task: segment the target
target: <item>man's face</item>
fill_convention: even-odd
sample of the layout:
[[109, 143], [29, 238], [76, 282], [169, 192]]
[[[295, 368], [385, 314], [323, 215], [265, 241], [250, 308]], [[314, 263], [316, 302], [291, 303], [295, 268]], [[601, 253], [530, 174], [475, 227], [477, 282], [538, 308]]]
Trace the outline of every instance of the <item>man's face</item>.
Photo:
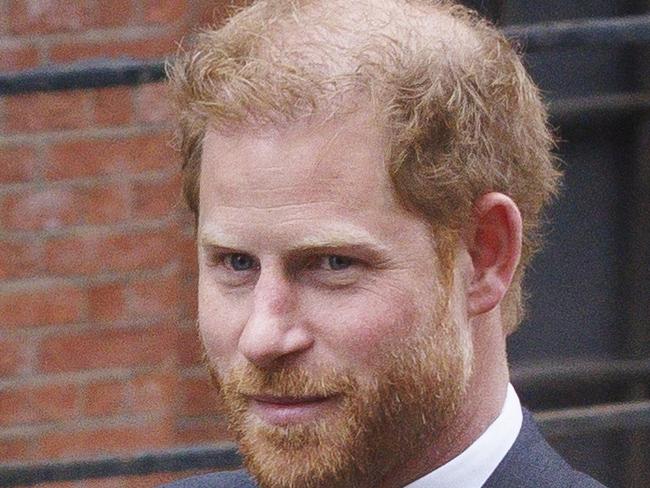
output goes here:
[[207, 132], [204, 142], [200, 184], [199, 255], [199, 325], [209, 363], [248, 467], [262, 486], [361, 486], [378, 481], [442, 434], [461, 401], [469, 372], [471, 347], [458, 298], [442, 272], [429, 226], [397, 203], [383, 162], [385, 142], [371, 117], [361, 112], [347, 118], [267, 130], [230, 133]]

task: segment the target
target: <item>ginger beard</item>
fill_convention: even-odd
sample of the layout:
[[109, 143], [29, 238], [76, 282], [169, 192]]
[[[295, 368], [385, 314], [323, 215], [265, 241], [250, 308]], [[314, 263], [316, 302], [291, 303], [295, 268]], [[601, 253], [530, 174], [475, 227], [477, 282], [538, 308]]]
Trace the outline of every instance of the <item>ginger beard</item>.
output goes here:
[[[471, 370], [472, 346], [468, 331], [453, 319], [446, 299], [441, 310], [430, 312], [428, 325], [421, 324], [414, 336], [399, 344], [387, 345], [386, 350], [377, 351], [378, 366], [372, 379], [358, 379], [353, 371], [343, 371], [339, 368], [320, 365], [316, 371], [296, 367], [272, 369], [261, 369], [251, 364], [235, 367], [222, 378], [212, 364], [207, 365], [222, 401], [231, 429], [237, 438], [248, 470], [263, 488], [323, 488], [377, 486], [387, 474], [432, 447], [446, 435], [445, 428], [456, 415], [463, 399]], [[286, 396], [337, 396], [339, 400], [335, 410], [313, 422], [285, 426], [269, 425], [249, 411], [247, 396], [256, 394]]]

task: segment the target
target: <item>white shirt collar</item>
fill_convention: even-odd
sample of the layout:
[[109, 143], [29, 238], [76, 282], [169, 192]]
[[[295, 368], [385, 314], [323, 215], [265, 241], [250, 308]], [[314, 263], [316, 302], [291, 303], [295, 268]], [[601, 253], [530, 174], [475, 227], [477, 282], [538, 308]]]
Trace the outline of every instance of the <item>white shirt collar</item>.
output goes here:
[[507, 390], [506, 398], [501, 412], [491, 425], [464, 451], [455, 458], [419, 479], [403, 488], [480, 488], [486, 481], [506, 455], [514, 443], [520, 431], [523, 418], [520, 402], [513, 387], [509, 384]]

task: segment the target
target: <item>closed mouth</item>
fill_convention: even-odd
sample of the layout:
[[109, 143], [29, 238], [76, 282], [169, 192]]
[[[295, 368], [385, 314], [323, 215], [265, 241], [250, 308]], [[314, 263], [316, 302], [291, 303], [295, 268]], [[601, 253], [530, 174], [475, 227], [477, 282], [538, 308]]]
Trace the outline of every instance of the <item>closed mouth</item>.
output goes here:
[[247, 398], [252, 401], [263, 404], [282, 406], [304, 405], [320, 403], [334, 399], [338, 395], [322, 396], [296, 396], [298, 397], [290, 396], [260, 395], [247, 395]]
[[306, 395], [302, 396], [258, 394], [245, 394], [243, 398], [247, 399], [249, 413], [266, 423], [271, 425], [284, 426], [303, 424], [322, 420], [324, 416], [337, 410], [338, 401], [341, 397], [341, 394], [325, 395]]

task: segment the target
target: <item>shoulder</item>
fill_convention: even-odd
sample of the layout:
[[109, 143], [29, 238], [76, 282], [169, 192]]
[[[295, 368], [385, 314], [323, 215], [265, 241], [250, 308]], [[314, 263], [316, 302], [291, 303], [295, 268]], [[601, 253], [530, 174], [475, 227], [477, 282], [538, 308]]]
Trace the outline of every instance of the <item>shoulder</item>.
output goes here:
[[605, 488], [604, 486], [588, 476], [575, 470], [545, 441], [534, 422], [530, 413], [524, 409], [524, 419], [520, 433], [511, 449], [485, 484], [483, 488], [497, 488], [507, 486], [543, 488], [549, 487], [576, 488]]
[[169, 484], [159, 487], [162, 488], [216, 488], [220, 487], [229, 488], [254, 488], [257, 486], [248, 473], [244, 470], [237, 471], [212, 473], [179, 480], [173, 482]]

